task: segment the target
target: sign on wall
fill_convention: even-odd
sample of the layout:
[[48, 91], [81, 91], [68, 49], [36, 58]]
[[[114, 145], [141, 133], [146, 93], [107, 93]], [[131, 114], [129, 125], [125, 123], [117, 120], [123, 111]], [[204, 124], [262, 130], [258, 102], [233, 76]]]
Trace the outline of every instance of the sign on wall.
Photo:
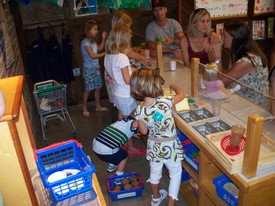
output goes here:
[[254, 9], [254, 14], [260, 14], [264, 13], [275, 12], [275, 1], [273, 0], [255, 0]]
[[74, 0], [75, 16], [83, 16], [97, 14], [98, 12], [97, 0]]
[[229, 17], [236, 16], [247, 16], [248, 2], [248, 0], [195, 0], [195, 8], [205, 8], [209, 11], [211, 15], [214, 19], [217, 18]]

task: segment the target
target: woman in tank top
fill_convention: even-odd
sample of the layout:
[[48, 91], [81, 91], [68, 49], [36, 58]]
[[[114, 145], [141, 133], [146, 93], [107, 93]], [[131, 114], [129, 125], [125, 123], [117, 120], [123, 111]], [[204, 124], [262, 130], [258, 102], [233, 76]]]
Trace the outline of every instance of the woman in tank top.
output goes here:
[[211, 24], [210, 13], [206, 9], [202, 8], [197, 8], [199, 9], [194, 10], [190, 17], [188, 27], [185, 36], [181, 39], [180, 44], [181, 51], [183, 58], [183, 60], [186, 66], [190, 67], [192, 58], [199, 58], [201, 63], [205, 64], [215, 62], [218, 66], [221, 72], [221, 60], [222, 42], [220, 38], [216, 33], [211, 31]]

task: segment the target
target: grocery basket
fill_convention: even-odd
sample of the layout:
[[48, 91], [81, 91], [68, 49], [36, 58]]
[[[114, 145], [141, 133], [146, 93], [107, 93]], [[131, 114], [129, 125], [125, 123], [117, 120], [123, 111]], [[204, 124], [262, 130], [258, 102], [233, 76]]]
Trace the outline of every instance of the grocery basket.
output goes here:
[[[95, 168], [94, 166], [82, 149], [82, 145], [75, 140], [68, 140], [68, 141], [56, 143], [41, 149], [35, 151], [35, 159], [44, 187], [49, 190], [52, 195], [56, 201], [60, 201], [71, 197], [77, 195], [86, 191], [91, 190], [92, 186], [92, 176], [95, 172]], [[60, 176], [60, 174], [64, 175], [66, 176]], [[54, 175], [55, 177], [53, 181]]]
[[66, 85], [62, 84], [60, 84], [57, 82], [53, 80], [49, 80], [47, 81], [39, 82], [34, 85], [34, 89], [33, 93], [34, 95], [37, 108], [40, 118], [44, 143], [46, 146], [47, 144], [47, 140], [46, 136], [45, 129], [47, 125], [47, 121], [54, 119], [62, 120], [63, 122], [67, 122], [67, 118], [73, 129], [72, 134], [75, 139], [76, 135], [76, 131], [75, 126], [67, 110], [66, 91]]

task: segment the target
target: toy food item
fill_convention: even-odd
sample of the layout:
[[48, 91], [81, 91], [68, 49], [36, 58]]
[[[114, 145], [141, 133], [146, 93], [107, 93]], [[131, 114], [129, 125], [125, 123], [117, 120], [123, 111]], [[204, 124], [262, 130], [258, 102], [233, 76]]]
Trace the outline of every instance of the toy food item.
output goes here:
[[123, 178], [121, 182], [124, 187], [125, 185], [130, 183], [130, 180], [126, 178], [124, 178], [124, 180]]
[[166, 39], [162, 38], [155, 38], [156, 43], [157, 42], [166, 43], [168, 41]]
[[122, 188], [118, 185], [117, 184], [114, 188], [114, 191], [120, 191], [121, 189]]
[[141, 47], [137, 46], [133, 47], [132, 46], [131, 50], [143, 56], [144, 56], [144, 51]]
[[139, 186], [140, 185], [139, 181], [135, 180], [131, 181], [132, 186], [135, 187]]
[[176, 111], [179, 112], [183, 111], [190, 110], [190, 106], [188, 100], [188, 98], [184, 98], [184, 99], [175, 105]]
[[129, 184], [125, 184], [124, 186], [124, 189], [127, 190], [132, 188], [132, 185], [128, 183]]
[[130, 176], [130, 178], [129, 178], [131, 182], [134, 181], [138, 181], [138, 180], [137, 176]]

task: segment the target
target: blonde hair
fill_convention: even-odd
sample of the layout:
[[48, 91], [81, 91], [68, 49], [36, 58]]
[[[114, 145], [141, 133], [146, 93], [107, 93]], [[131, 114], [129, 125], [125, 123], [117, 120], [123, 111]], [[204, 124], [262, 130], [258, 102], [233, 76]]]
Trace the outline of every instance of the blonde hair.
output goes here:
[[114, 28], [115, 25], [120, 24], [125, 25], [132, 24], [133, 22], [131, 17], [123, 10], [118, 10], [120, 11], [117, 11], [114, 15], [112, 19], [112, 23], [111, 27]]
[[106, 50], [108, 54], [115, 54], [122, 53], [126, 54], [129, 49], [131, 46], [130, 40], [131, 38], [131, 30], [127, 27], [123, 25], [119, 24], [117, 25], [115, 25], [113, 29], [111, 31], [109, 35], [109, 42]]
[[[188, 25], [187, 30], [186, 32], [188, 36], [193, 37], [197, 37], [197, 34], [198, 32], [195, 26], [195, 25], [198, 21], [200, 19], [207, 15], [208, 15], [210, 19], [210, 13], [204, 8], [197, 8], [199, 9], [195, 9], [190, 16]], [[211, 18], [210, 20], [208, 29], [204, 35], [205, 37], [209, 37], [211, 34]]]
[[98, 22], [94, 20], [90, 20], [86, 22], [85, 25], [84, 32], [85, 36], [93, 42], [96, 42], [96, 38], [92, 36], [91, 36], [90, 32], [91, 30], [94, 26], [98, 26]]
[[160, 96], [163, 96], [163, 91], [162, 89], [159, 75], [154, 71], [156, 70], [146, 68], [142, 68], [137, 70], [132, 73], [130, 81], [131, 95], [134, 99], [141, 101], [142, 101], [147, 97], [156, 98]]

